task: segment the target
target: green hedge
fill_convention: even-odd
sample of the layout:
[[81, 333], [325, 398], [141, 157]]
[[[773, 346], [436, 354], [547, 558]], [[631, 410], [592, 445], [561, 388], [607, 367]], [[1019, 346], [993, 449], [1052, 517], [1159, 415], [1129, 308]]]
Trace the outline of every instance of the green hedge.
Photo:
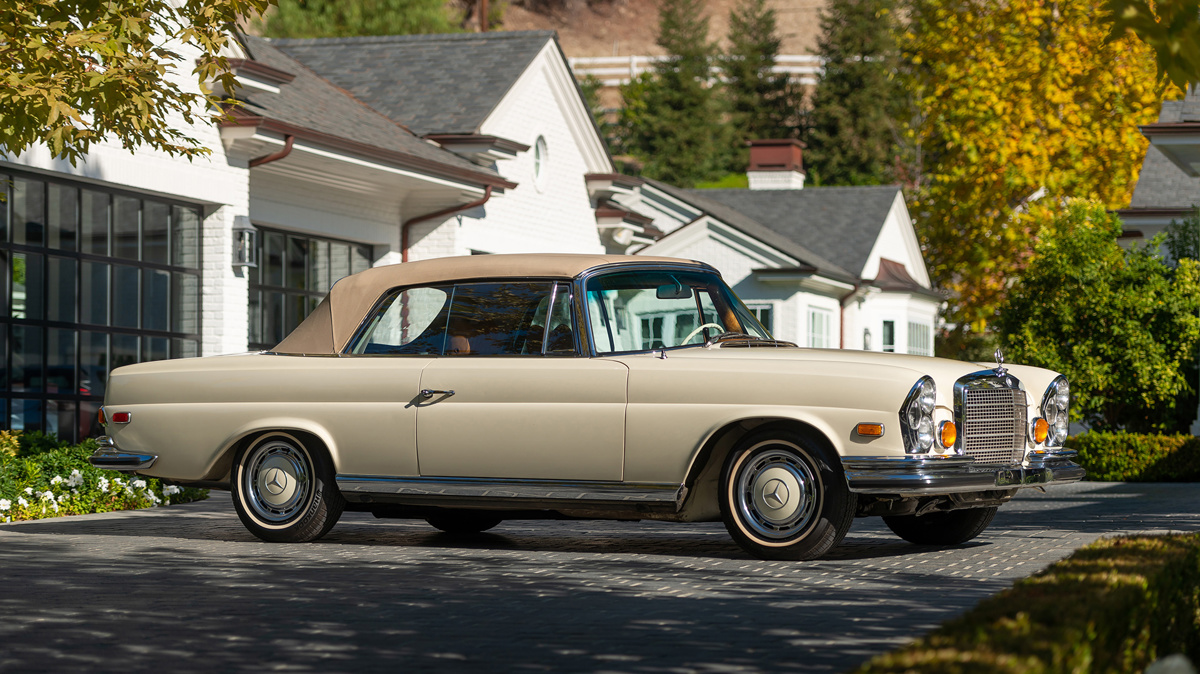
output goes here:
[[1104, 539], [1080, 550], [1037, 575], [1017, 582], [1012, 588], [980, 603], [976, 608], [907, 647], [876, 657], [857, 671], [861, 674], [913, 672], [940, 674], [979, 672], [1037, 674], [1067, 672], [1140, 672], [1157, 659], [1180, 652], [1200, 661], [1200, 535], [1190, 535]]
[[1088, 471], [1087, 479], [1094, 481], [1155, 482], [1189, 482], [1200, 481], [1200, 438], [1190, 435], [1146, 435], [1122, 432], [1103, 433], [1094, 431], [1068, 438], [1066, 446], [1079, 452], [1079, 463]]
[[98, 446], [91, 439], [76, 445], [58, 441], [53, 435], [0, 431], [0, 522], [143, 508], [206, 499], [208, 490], [175, 487], [163, 484], [157, 479], [133, 476], [95, 468], [87, 460]]

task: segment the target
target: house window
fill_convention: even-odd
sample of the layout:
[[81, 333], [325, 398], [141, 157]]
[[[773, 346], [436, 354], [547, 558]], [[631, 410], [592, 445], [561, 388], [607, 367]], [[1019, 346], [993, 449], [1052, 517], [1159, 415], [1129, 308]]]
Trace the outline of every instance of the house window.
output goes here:
[[754, 316], [759, 322], [768, 332], [773, 334], [774, 329], [773, 324], [773, 307], [770, 305], [758, 305], [748, 304], [747, 307]]
[[546, 141], [543, 136], [539, 136], [536, 141], [534, 147], [534, 182], [539, 191], [545, 188], [548, 172], [548, 150]]
[[248, 341], [251, 349], [270, 349], [284, 339], [319, 303], [336, 281], [343, 277], [370, 268], [372, 260], [372, 247], [345, 241], [298, 235], [259, 227], [259, 266], [250, 272], [249, 314]]
[[895, 352], [895, 321], [883, 321], [882, 351], [887, 352]]
[[201, 210], [192, 204], [15, 172], [0, 175], [0, 428], [53, 433], [71, 442], [100, 432], [94, 423], [111, 368], [138, 362], [200, 355], [200, 324]]
[[932, 356], [932, 330], [931, 326], [923, 323], [908, 322], [908, 353], [916, 355]]
[[831, 312], [823, 309], [814, 308], [810, 307], [808, 311], [808, 346], [815, 348], [830, 348], [831, 344], [830, 334], [831, 322]]

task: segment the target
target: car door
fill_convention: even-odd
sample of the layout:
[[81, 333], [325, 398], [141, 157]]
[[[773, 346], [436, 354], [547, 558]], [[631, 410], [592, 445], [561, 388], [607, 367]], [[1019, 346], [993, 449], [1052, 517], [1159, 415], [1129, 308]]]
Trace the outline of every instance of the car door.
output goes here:
[[417, 446], [421, 476], [548, 480], [618, 481], [622, 480], [627, 368], [620, 362], [579, 358], [570, 284], [547, 282], [500, 282], [456, 285], [443, 356], [425, 367], [421, 377], [422, 401], [417, 416]]

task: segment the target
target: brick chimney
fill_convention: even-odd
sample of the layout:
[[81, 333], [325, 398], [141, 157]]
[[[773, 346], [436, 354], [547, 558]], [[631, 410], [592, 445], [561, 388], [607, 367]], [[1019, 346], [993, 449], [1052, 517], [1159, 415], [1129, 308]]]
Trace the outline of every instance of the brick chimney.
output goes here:
[[750, 141], [750, 163], [747, 173], [750, 189], [755, 190], [782, 189], [803, 189], [805, 177], [802, 162], [802, 151], [804, 144], [794, 139], [762, 139]]

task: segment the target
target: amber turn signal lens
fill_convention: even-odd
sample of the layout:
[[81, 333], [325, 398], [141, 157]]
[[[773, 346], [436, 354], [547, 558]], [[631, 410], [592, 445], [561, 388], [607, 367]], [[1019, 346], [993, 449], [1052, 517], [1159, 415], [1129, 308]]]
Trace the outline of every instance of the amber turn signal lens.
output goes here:
[[1045, 443], [1049, 432], [1049, 424], [1046, 419], [1038, 417], [1034, 422], [1033, 429], [1033, 434], [1035, 442], [1039, 444]]
[[877, 423], [861, 423], [857, 425], [856, 430], [857, 434], [861, 436], [874, 437], [879, 437], [884, 435], [884, 429], [883, 424]]
[[103, 407], [99, 407], [97, 414], [97, 418], [99, 425], [103, 427], [107, 425], [107, 421]]
[[940, 424], [939, 433], [939, 438], [941, 446], [948, 449], [954, 447], [957, 437], [957, 429], [955, 423], [951, 421], [944, 421]]

